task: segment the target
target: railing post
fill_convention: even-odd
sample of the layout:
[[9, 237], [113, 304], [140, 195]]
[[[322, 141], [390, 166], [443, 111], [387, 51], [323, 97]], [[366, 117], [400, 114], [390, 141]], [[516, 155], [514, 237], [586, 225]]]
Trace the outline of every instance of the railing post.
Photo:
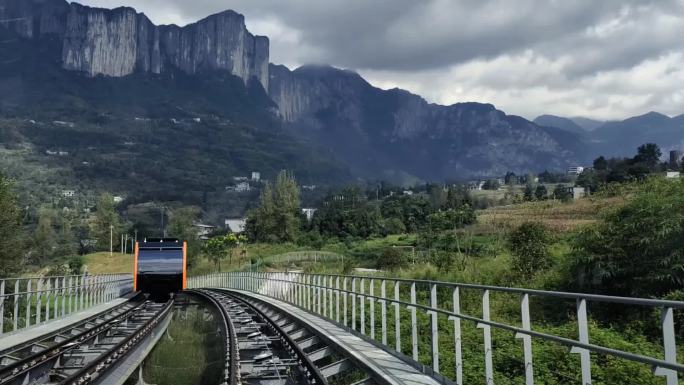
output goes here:
[[401, 352], [401, 321], [400, 312], [401, 306], [399, 302], [400, 300], [400, 281], [395, 281], [394, 286], [394, 298], [396, 302], [392, 304], [395, 309], [394, 313], [395, 319], [395, 347], [397, 352]]
[[323, 317], [327, 316], [327, 293], [326, 284], [327, 280], [325, 276], [319, 276], [319, 284], [320, 288], [319, 297], [319, 314], [323, 316]]
[[344, 293], [343, 298], [343, 322], [344, 326], [348, 326], [348, 317], [347, 312], [348, 308], [347, 305], [348, 299], [347, 286], [348, 278], [344, 276], [343, 281], [343, 289]]
[[361, 277], [360, 285], [361, 283], [360, 290], [359, 300], [360, 312], [360, 330], [361, 334], [366, 334], [365, 329], [365, 279]]
[[370, 322], [370, 338], [375, 340], [375, 307], [374, 288], [375, 280], [370, 278], [369, 295], [370, 298], [368, 298], [369, 302]]
[[[416, 311], [417, 310], [415, 306], [408, 306], [409, 311], [410, 310], [411, 314], [412, 346], [412, 356], [415, 361], [418, 361], [419, 357], [418, 344], [417, 314]], [[417, 300], [416, 295], [416, 283], [412, 281], [410, 289], [410, 300], [412, 305], [415, 305]]]
[[0, 280], [0, 335], [4, 334], [4, 311], [5, 295], [5, 291], [6, 281], [4, 280]]
[[21, 297], [19, 293], [20, 291], [20, 279], [15, 280], [15, 286], [13, 298], [14, 306], [13, 331], [14, 331], [18, 330], [19, 308], [19, 304], [21, 300]]
[[31, 285], [31, 278], [27, 278], [26, 303], [26, 312], [25, 327], [30, 327], [31, 311], [32, 306], [31, 301]]
[[61, 305], [61, 317], [64, 318], [66, 314], [66, 307], [65, 309], [66, 303], [66, 289], [67, 291], [66, 284], [67, 286], [66, 276], [64, 276], [63, 278], [62, 276], [62, 281], [61, 300], [62, 298]]
[[54, 291], [53, 308], [53, 318], [56, 319], [59, 317], [59, 292], [60, 288], [59, 283], [60, 277], [56, 277], [52, 280], [54, 280], [54, 288], [53, 293]]
[[[525, 371], [526, 385], [534, 385], [533, 355], [532, 346], [532, 339], [530, 335], [520, 333], [516, 333], [515, 338], [522, 339], [523, 343], [524, 361]], [[531, 326], [529, 306], [529, 294], [523, 294], [521, 300], [521, 313], [522, 329], [529, 331], [531, 330]]]
[[387, 321], [386, 316], [387, 318], [386, 289], [386, 280], [382, 279], [381, 282], [381, 298], [380, 302], [381, 306], [381, 341], [383, 345], [387, 345]]
[[352, 301], [351, 322], [351, 328], [352, 330], [356, 330], [356, 278], [352, 278], [351, 297]]
[[[677, 353], [675, 337], [674, 316], [673, 308], [667, 307], [662, 310], [661, 321], [663, 336], [664, 357], [666, 362], [676, 364], [677, 362]], [[677, 385], [679, 384], [677, 372], [674, 370], [657, 367], [654, 370], [654, 374], [658, 376], [662, 376], [666, 377], [666, 385]]]
[[[483, 323], [478, 323], [477, 327], [483, 329], [484, 341], [485, 363], [485, 373], [486, 385], [491, 385], [494, 383], [493, 372], [493, 357], [491, 333], [491, 326]], [[490, 294], [489, 290], [484, 290], [482, 297], [482, 319], [485, 321], [490, 321], [490, 311], [489, 300]]]
[[340, 323], [340, 278], [341, 277], [337, 276], [335, 281], [336, 295], [336, 305], [335, 303], [336, 309], [336, 322]]
[[[427, 313], [431, 316], [431, 340], [433, 371], [439, 372], [439, 347], [438, 312], [432, 310]], [[431, 309], [438, 309], [437, 287], [436, 283], [430, 283], [430, 305]]]
[[328, 300], [329, 306], [329, 311], [328, 315], [331, 320], [334, 319], [334, 304], [333, 297], [335, 292], [334, 288], [333, 277], [329, 275], [328, 280], [328, 292], [329, 296]]
[[45, 305], [45, 322], [49, 321], [50, 319], [50, 306], [51, 298], [50, 296], [53, 290], [52, 285], [52, 281], [49, 277], [45, 279], [46, 286], [44, 289], [46, 294], [45, 295], [46, 304]]
[[85, 294], [86, 288], [86, 279], [87, 275], [83, 274], [81, 277], [81, 283], [79, 287], [80, 289], [80, 297], [79, 302], [80, 306], [80, 310], [83, 310], [84, 306], [84, 300], [86, 293]]
[[36, 325], [41, 323], [42, 303], [42, 296], [43, 280], [42, 278], [38, 278], [36, 293], [36, 321], [35, 323]]
[[[454, 338], [455, 360], [455, 369], [456, 385], [463, 385], [463, 369], [462, 346], [461, 318], [456, 316], [449, 316], [448, 319], [454, 321]], [[460, 289], [457, 285], [453, 290], [452, 299], [453, 297], [453, 312], [460, 315]]]
[[[589, 344], [589, 335], [587, 311], [587, 304], [586, 299], [582, 298], [577, 300], [577, 318], [579, 333], [579, 342], [586, 344]], [[571, 353], [575, 353], [580, 355], [582, 385], [591, 385], [592, 381], [591, 376], [591, 363], [590, 352], [586, 349], [575, 347], [571, 347]]]
[[73, 311], [74, 300], [73, 298], [74, 290], [75, 290], [73, 286], [73, 278], [71, 275], [69, 278], [69, 313], [71, 314]]

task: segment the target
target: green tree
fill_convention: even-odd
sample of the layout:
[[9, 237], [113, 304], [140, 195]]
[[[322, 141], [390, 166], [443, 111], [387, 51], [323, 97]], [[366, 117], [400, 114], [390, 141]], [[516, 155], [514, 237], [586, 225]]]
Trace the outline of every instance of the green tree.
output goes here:
[[57, 234], [54, 227], [56, 216], [54, 210], [47, 208], [41, 208], [39, 212], [38, 223], [34, 235], [34, 250], [35, 254], [34, 261], [40, 264], [45, 264], [54, 256], [57, 249]]
[[577, 186], [583, 187], [587, 189], [592, 192], [598, 191], [601, 183], [598, 173], [594, 170], [584, 170], [578, 177], [576, 183]]
[[203, 251], [219, 270], [217, 271], [221, 271], [221, 262], [227, 255], [229, 258], [229, 262], [232, 263], [232, 253], [234, 249], [247, 239], [244, 236], [231, 233], [224, 235], [211, 238], [203, 245]]
[[661, 150], [657, 144], [653, 143], [648, 143], [639, 147], [637, 153], [636, 157], [634, 159], [635, 163], [644, 163], [651, 171], [655, 171], [657, 166], [660, 161], [662, 154]]
[[525, 201], [530, 201], [534, 200], [534, 195], [535, 191], [533, 186], [532, 185], [528, 183], [525, 187], [523, 196]]
[[561, 184], [557, 184], [554, 189], [553, 194], [555, 199], [560, 200], [564, 202], [569, 201], [572, 197], [566, 186]]
[[537, 272], [545, 269], [549, 267], [551, 263], [548, 250], [550, 242], [550, 238], [547, 230], [543, 224], [534, 222], [526, 222], [521, 225], [510, 234], [508, 240], [508, 246], [512, 254], [513, 269], [519, 273], [523, 279], [529, 279]]
[[484, 182], [483, 189], [486, 190], [497, 190], [501, 187], [499, 181], [496, 179], [490, 179]]
[[546, 200], [548, 197], [548, 193], [547, 188], [543, 185], [539, 184], [541, 185], [538, 185], [535, 191], [535, 198], [538, 200]]
[[594, 160], [593, 165], [594, 169], [598, 171], [603, 171], [608, 169], [608, 162], [605, 158], [604, 156], [601, 156]]
[[293, 175], [283, 170], [277, 177], [274, 188], [267, 183], [261, 193], [259, 207], [248, 214], [246, 229], [249, 238], [255, 241], [274, 242], [296, 242], [302, 224], [299, 189]]
[[582, 231], [575, 241], [575, 250], [577, 257], [577, 273], [580, 289], [625, 296], [659, 297], [682, 288], [684, 284], [684, 180], [670, 181], [660, 177], [653, 177], [638, 188], [633, 199], [624, 206], [608, 214], [603, 221]]
[[17, 205], [17, 201], [12, 182], [5, 177], [4, 175], [0, 174], [0, 277], [7, 277], [19, 271], [23, 252], [23, 230], [21, 224], [21, 216], [20, 211]]
[[122, 226], [121, 220], [116, 210], [116, 205], [113, 196], [107, 193], [103, 193], [100, 197], [98, 201], [93, 221], [91, 223], [91, 233], [97, 241], [97, 248], [100, 250], [109, 250], [110, 244], [110, 235], [112, 235], [112, 245], [115, 250], [119, 245]]
[[377, 260], [377, 267], [380, 269], [395, 270], [405, 265], [407, 261], [404, 253], [399, 248], [389, 247], [385, 248]]

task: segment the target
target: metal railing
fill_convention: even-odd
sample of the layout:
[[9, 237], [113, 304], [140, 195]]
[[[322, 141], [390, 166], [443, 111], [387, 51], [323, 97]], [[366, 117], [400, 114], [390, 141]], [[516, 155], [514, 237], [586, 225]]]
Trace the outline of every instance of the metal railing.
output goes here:
[[[215, 274], [190, 278], [188, 286], [192, 288], [213, 287], [236, 289], [254, 292], [291, 303], [336, 322], [380, 342], [388, 348], [403, 355], [401, 330], [410, 330], [411, 347], [406, 356], [425, 369], [440, 373], [440, 333], [438, 317], [447, 317], [453, 324], [454, 379], [457, 385], [462, 385], [464, 381], [462, 321], [474, 323], [482, 331], [484, 374], [487, 385], [494, 384], [493, 338], [492, 330], [509, 332], [521, 342], [522, 353], [521, 371], [527, 385], [535, 384], [535, 371], [533, 363], [533, 343], [551, 343], [570, 348], [570, 353], [579, 356], [579, 377], [584, 385], [592, 385], [592, 356], [607, 356], [652, 366], [654, 376], [664, 376], [666, 385], [678, 385], [678, 372], [684, 372], [684, 365], [678, 363], [674, 317], [675, 311], [684, 309], [684, 302], [538, 290], [370, 276], [316, 275], [289, 272], [273, 273], [249, 272]], [[589, 303], [604, 306], [616, 305], [645, 307], [659, 309], [661, 316], [659, 328], [662, 334], [662, 358], [617, 349], [590, 342]], [[569, 338], [533, 329], [531, 317], [531, 299], [538, 301], [573, 301], [572, 320], [577, 326], [577, 338]], [[492, 320], [490, 300], [493, 295], [513, 296], [506, 300], [515, 302], [517, 323]], [[418, 319], [419, 311], [426, 313], [430, 327], [427, 333], [430, 349], [429, 355], [419, 356], [419, 325]], [[377, 304], [380, 308], [380, 339], [376, 337]], [[465, 303], [472, 306], [474, 301], [478, 315], [462, 310]], [[393, 347], [388, 340], [388, 331], [391, 327], [394, 335]], [[388, 305], [394, 306], [394, 319], [388, 318]], [[406, 318], [410, 319], [409, 328], [401, 328]], [[401, 311], [408, 311], [411, 317], [401, 317]]]
[[133, 280], [131, 274], [111, 274], [109, 275], [80, 275], [14, 278], [0, 279], [0, 335], [9, 332], [13, 332], [53, 320], [65, 317], [70, 314], [83, 310], [128, 294], [133, 290]]

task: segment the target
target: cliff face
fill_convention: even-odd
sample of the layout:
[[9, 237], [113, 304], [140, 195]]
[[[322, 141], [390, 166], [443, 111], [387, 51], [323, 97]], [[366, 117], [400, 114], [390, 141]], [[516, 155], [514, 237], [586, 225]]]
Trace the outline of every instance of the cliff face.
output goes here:
[[244, 16], [231, 11], [210, 16], [196, 23], [183, 27], [173, 26], [156, 26], [144, 15], [131, 8], [103, 9], [87, 7], [62, 0], [0, 0], [0, 20], [10, 20], [0, 24], [13, 30], [23, 37], [33, 39], [56, 37], [62, 42], [62, 64], [64, 69], [83, 72], [91, 76], [100, 75], [119, 77], [138, 72], [160, 73], [168, 69], [176, 69], [191, 74], [212, 70], [227, 70], [246, 81], [255, 76], [264, 88], [268, 89], [269, 42], [267, 37], [254, 36], [246, 29]]
[[537, 125], [522, 118], [508, 115], [488, 104], [461, 103], [450, 106], [430, 104], [420, 97], [399, 89], [384, 91], [373, 87], [357, 74], [329, 67], [307, 66], [291, 71], [281, 66], [272, 66], [269, 94], [280, 108], [280, 115], [294, 133], [315, 139], [327, 146], [360, 173], [395, 175], [403, 173], [425, 179], [437, 179], [498, 175], [510, 171], [537, 171], [542, 167], [560, 170], [581, 158], [579, 137], [573, 134]]

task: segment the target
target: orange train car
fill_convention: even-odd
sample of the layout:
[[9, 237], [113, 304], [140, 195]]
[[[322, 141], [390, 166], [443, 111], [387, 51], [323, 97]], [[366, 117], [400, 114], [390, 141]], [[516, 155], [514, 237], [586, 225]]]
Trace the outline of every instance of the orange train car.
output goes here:
[[161, 300], [167, 299], [170, 294], [186, 289], [187, 285], [187, 242], [182, 242], [177, 239], [163, 238], [146, 239], [142, 242], [137, 242], [135, 246], [134, 271], [134, 289], [151, 295]]

